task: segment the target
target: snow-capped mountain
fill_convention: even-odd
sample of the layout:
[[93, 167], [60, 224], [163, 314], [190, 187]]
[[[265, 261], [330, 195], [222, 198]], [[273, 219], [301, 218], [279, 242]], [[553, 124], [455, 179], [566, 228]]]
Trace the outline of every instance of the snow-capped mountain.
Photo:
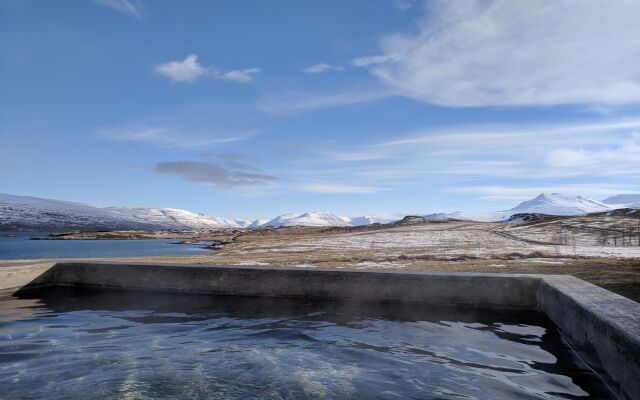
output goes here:
[[254, 221], [247, 226], [245, 227], [248, 228], [256, 228], [263, 227], [266, 223], [270, 221], [270, 219], [258, 219]]
[[53, 200], [24, 196], [19, 196], [4, 194], [0, 194], [0, 230], [28, 230], [91, 229], [152, 229], [154, 224], [127, 219], [114, 214], [108, 210], [84, 204], [64, 201]]
[[196, 213], [185, 210], [169, 208], [158, 209], [154, 208], [130, 207], [110, 207], [106, 209], [126, 219], [139, 221], [145, 223], [149, 223], [169, 229], [177, 227], [187, 227], [193, 229], [235, 228], [246, 225], [248, 221], [238, 221], [227, 219], [216, 218], [200, 213]]
[[350, 226], [360, 226], [374, 224], [374, 223], [385, 224], [397, 221], [403, 219], [404, 215], [383, 214], [377, 215], [368, 215], [350, 218]]
[[640, 194], [621, 194], [606, 198], [602, 202], [610, 206], [617, 208], [640, 208]]
[[0, 230], [50, 231], [67, 230], [86, 230], [161, 229], [207, 229], [240, 227], [252, 222], [220, 219], [184, 210], [174, 209], [163, 209], [132, 207], [111, 207], [103, 208], [79, 203], [5, 194], [0, 194]]
[[487, 222], [508, 220], [513, 214], [528, 213], [533, 213], [553, 215], [582, 215], [595, 212], [602, 212], [622, 207], [616, 207], [582, 196], [571, 197], [556, 193], [542, 193], [534, 198], [523, 202], [510, 210], [490, 212], [461, 212], [432, 214], [425, 216], [429, 219], [437, 220], [450, 219], [470, 220]]
[[[80, 203], [4, 194], [0, 194], [0, 230], [51, 231], [69, 230], [180, 229], [254, 228], [265, 227], [302, 226], [326, 227], [333, 226], [358, 226], [379, 223], [383, 224], [401, 220], [404, 215], [394, 214], [373, 214], [355, 217], [343, 217], [330, 212], [313, 212], [284, 214], [272, 219], [247, 220], [218, 218], [185, 210], [169, 208], [115, 207], [102, 208]], [[453, 219], [483, 221], [505, 221], [515, 214], [583, 215], [588, 213], [608, 211], [623, 208], [640, 208], [640, 195], [627, 194], [610, 197], [601, 202], [583, 196], [571, 197], [556, 193], [547, 194], [543, 193], [532, 199], [521, 203], [510, 210], [490, 212], [462, 212], [430, 214], [424, 217], [431, 220]]]
[[290, 213], [281, 215], [260, 226], [265, 227], [301, 226], [351, 226], [351, 220], [346, 217], [342, 217], [329, 212], [308, 212], [306, 213]]
[[557, 193], [547, 194], [543, 193], [532, 199], [521, 203], [517, 206], [511, 209], [515, 213], [539, 213], [553, 215], [578, 215], [596, 212], [611, 210], [612, 207], [604, 203], [585, 197], [580, 196], [574, 197], [570, 197]]

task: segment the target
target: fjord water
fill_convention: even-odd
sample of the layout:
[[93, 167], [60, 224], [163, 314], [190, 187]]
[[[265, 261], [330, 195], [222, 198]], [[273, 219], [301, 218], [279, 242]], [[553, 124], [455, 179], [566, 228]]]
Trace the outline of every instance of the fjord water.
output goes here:
[[276, 299], [204, 296], [135, 294], [130, 292], [85, 291], [58, 289], [30, 298], [10, 298], [0, 301], [0, 398], [99, 399], [271, 399], [324, 398], [389, 399], [411, 398], [428, 399], [544, 399], [561, 398], [602, 399], [611, 398], [597, 375], [586, 369], [562, 340], [553, 324], [537, 313], [501, 313], [439, 308], [404, 304], [344, 303], [303, 299]]
[[47, 233], [0, 233], [0, 259], [22, 259], [65, 258], [117, 257], [186, 255], [205, 254], [211, 251], [200, 246], [175, 244], [176, 240], [169, 239], [133, 240], [29, 240], [33, 237], [45, 237]]

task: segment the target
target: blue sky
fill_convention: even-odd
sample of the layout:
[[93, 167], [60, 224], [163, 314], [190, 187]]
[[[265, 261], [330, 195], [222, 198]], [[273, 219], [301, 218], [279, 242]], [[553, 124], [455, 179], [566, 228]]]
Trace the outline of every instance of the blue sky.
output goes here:
[[0, 192], [86, 202], [97, 205], [130, 205], [183, 208], [223, 217], [256, 218], [297, 211], [324, 210], [350, 216], [373, 212], [419, 213], [505, 209], [542, 191], [587, 195], [600, 199], [612, 194], [640, 191], [640, 5], [637, 1], [392, 1], [135, 1], [131, 0], [61, 1], [0, 0]]

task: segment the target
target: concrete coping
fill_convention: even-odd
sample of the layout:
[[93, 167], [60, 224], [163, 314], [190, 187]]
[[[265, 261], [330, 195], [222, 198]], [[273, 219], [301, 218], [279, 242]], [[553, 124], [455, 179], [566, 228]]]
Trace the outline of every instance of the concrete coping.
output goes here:
[[571, 276], [559, 275], [460, 273], [313, 269], [309, 268], [277, 268], [253, 266], [158, 265], [135, 263], [57, 263], [33, 279], [25, 281], [15, 295], [54, 286], [104, 288], [168, 292], [277, 297], [305, 297], [437, 304], [464, 307], [537, 310], [547, 315], [558, 327], [565, 338], [577, 351], [588, 365], [601, 374], [613, 391], [625, 399], [640, 399], [640, 304], [604, 289]]

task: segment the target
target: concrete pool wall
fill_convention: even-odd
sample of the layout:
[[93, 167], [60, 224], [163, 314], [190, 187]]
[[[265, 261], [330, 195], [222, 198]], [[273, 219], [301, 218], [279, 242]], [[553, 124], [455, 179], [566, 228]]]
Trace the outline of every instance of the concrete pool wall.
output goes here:
[[198, 266], [98, 263], [59, 263], [49, 267], [15, 267], [10, 272], [0, 268], [0, 292], [20, 294], [49, 287], [62, 286], [209, 294], [278, 297], [309, 297], [367, 301], [394, 301], [485, 308], [538, 310], [546, 314], [559, 328], [564, 337], [577, 351], [588, 365], [601, 374], [614, 392], [627, 399], [640, 399], [640, 304], [599, 287], [570, 276], [558, 275], [527, 275], [472, 273], [436, 273], [385, 271], [360, 271], [234, 266]]

